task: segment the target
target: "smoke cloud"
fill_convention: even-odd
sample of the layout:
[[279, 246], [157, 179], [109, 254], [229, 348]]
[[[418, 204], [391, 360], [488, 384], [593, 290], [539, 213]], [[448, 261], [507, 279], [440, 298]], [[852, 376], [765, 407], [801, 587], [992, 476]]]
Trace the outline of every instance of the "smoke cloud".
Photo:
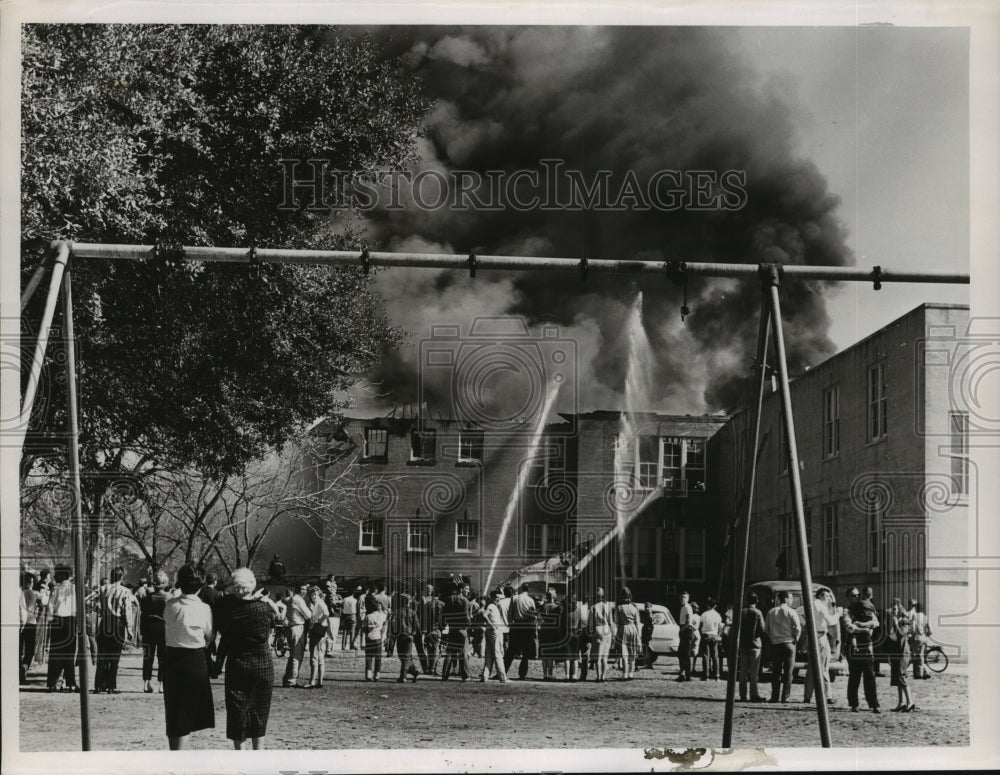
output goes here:
[[[400, 186], [403, 209], [368, 213], [368, 243], [378, 249], [575, 257], [831, 265], [853, 264], [836, 211], [838, 201], [813, 163], [797, 156], [792, 109], [785, 97], [759, 80], [734, 51], [726, 30], [705, 28], [481, 27], [466, 28], [404, 27], [372, 30], [387, 56], [401, 56], [436, 105], [427, 119], [418, 171], [541, 169], [542, 159], [557, 159], [589, 180], [601, 170], [610, 170], [613, 188], [631, 171], [641, 183], [661, 170], [745, 171], [746, 204], [738, 210], [562, 210], [422, 210], [414, 205], [410, 189]], [[586, 287], [573, 275], [482, 272], [473, 280], [466, 273], [392, 269], [375, 278], [393, 318], [411, 334], [411, 346], [386, 355], [372, 380], [388, 393], [384, 402], [447, 399], [446, 386], [430, 384], [417, 396], [418, 342], [438, 323], [470, 323], [478, 315], [523, 314], [534, 332], [551, 322], [576, 343], [576, 406], [559, 405], [560, 409], [620, 408], [626, 371], [625, 320], [637, 291], [644, 293], [643, 325], [654, 352], [652, 411], [697, 412], [729, 408], [740, 399], [751, 365], [760, 295], [758, 282], [691, 278], [687, 290], [691, 315], [681, 324], [682, 291], [666, 278], [591, 275]], [[781, 293], [792, 374], [833, 354], [824, 299], [828, 283], [785, 281]]]

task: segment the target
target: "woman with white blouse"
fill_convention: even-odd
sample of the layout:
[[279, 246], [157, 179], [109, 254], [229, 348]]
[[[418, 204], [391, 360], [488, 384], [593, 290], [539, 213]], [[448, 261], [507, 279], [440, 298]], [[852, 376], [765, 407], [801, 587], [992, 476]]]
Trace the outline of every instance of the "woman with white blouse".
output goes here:
[[163, 681], [167, 736], [171, 750], [185, 750], [191, 732], [214, 727], [214, 703], [209, 678], [206, 648], [212, 638], [213, 624], [211, 608], [199, 598], [198, 593], [204, 584], [204, 574], [191, 565], [183, 565], [177, 573], [177, 585], [181, 595], [168, 599], [164, 611], [166, 652], [163, 667]]

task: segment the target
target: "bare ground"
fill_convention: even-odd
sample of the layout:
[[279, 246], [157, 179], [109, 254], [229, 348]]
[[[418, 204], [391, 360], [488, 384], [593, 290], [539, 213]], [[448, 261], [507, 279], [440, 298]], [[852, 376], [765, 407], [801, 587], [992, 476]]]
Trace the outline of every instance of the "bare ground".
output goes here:
[[[323, 741], [321, 748], [644, 748], [721, 746], [726, 682], [675, 682], [676, 660], [661, 658], [652, 669], [639, 670], [633, 682], [618, 681], [621, 672], [611, 671], [607, 682], [567, 683], [541, 681], [540, 663], [533, 663], [528, 681], [479, 683], [482, 659], [470, 658], [472, 677], [468, 683], [423, 676], [415, 683], [397, 684], [398, 659], [386, 659], [380, 683], [365, 683], [362, 652], [338, 652], [327, 660], [326, 686], [318, 690], [275, 688], [265, 746], [272, 749], [308, 749]], [[831, 736], [834, 746], [967, 746], [969, 742], [968, 678], [966, 665], [951, 665], [945, 673], [911, 683], [918, 712], [906, 714], [888, 712], [896, 705], [896, 689], [889, 686], [888, 669], [877, 683], [883, 714], [851, 713], [846, 705], [846, 677], [837, 678], [831, 692], [837, 703], [830, 711]], [[90, 695], [92, 750], [135, 750], [166, 749], [162, 694], [143, 694], [138, 652], [123, 655], [119, 678], [120, 695]], [[20, 746], [22, 751], [77, 751], [80, 743], [78, 694], [46, 692], [43, 669], [36, 666], [20, 692]], [[793, 704], [736, 704], [733, 743], [736, 748], [819, 746], [816, 706], [803, 703], [800, 682], [793, 689]], [[195, 749], [225, 749], [232, 746], [225, 738], [225, 712], [222, 679], [212, 682], [216, 703], [216, 728], [193, 734], [190, 746]], [[279, 684], [285, 660], [275, 660], [276, 679]], [[309, 678], [306, 664], [300, 680]]]

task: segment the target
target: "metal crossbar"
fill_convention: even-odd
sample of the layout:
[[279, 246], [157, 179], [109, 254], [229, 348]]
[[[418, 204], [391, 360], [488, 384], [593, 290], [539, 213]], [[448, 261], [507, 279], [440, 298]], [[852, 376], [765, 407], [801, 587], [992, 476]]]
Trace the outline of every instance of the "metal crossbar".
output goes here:
[[[215, 247], [183, 247], [184, 260], [207, 262], [343, 266], [406, 267], [452, 269], [474, 272], [478, 270], [533, 270], [572, 273], [649, 274], [665, 276], [752, 277], [758, 275], [759, 265], [742, 263], [633, 260], [486, 255], [467, 254], [316, 250]], [[868, 269], [851, 267], [789, 265], [778, 265], [781, 278], [811, 280], [872, 282], [876, 284], [897, 282], [969, 284], [969, 274], [943, 271], [931, 272], [900, 271], [878, 266]], [[148, 260], [155, 258], [156, 245], [119, 245], [84, 243], [70, 243], [73, 257], [91, 259]]]

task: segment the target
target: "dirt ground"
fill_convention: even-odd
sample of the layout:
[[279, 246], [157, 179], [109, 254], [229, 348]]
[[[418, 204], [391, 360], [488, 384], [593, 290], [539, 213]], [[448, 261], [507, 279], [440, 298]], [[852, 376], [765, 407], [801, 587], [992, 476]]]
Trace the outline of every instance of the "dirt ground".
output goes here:
[[[417, 683], [396, 684], [399, 660], [386, 659], [380, 683], [365, 683], [361, 652], [338, 652], [327, 660], [326, 685], [318, 691], [275, 687], [265, 746], [272, 749], [308, 749], [323, 741], [321, 748], [644, 748], [720, 746], [726, 682], [675, 682], [676, 660], [661, 658], [651, 669], [639, 670], [635, 681], [619, 681], [620, 671], [611, 671], [608, 682], [566, 683], [560, 670], [556, 682], [542, 682], [540, 664], [534, 662], [527, 681], [479, 683], [482, 659], [470, 658], [473, 677], [466, 683], [422, 676]], [[889, 712], [896, 704], [896, 689], [889, 686], [888, 668], [877, 682], [883, 714], [851, 713], [846, 705], [846, 676], [834, 681], [830, 725], [834, 746], [964, 746], [969, 744], [968, 667], [952, 664], [945, 673], [912, 684], [918, 711], [909, 715]], [[142, 693], [141, 658], [137, 652], [124, 655], [119, 676], [120, 695], [90, 695], [93, 750], [166, 749], [162, 695]], [[43, 667], [34, 667], [20, 693], [20, 747], [22, 751], [79, 751], [79, 695], [46, 692]], [[815, 705], [802, 703], [802, 682], [793, 687], [794, 702], [787, 704], [737, 704], [734, 720], [734, 747], [791, 747], [820, 745]], [[223, 684], [221, 679], [212, 682], [216, 703], [216, 728], [191, 735], [193, 749], [227, 749]], [[285, 660], [275, 660], [276, 679], [279, 684]], [[304, 683], [308, 677], [308, 665], [300, 676]]]

